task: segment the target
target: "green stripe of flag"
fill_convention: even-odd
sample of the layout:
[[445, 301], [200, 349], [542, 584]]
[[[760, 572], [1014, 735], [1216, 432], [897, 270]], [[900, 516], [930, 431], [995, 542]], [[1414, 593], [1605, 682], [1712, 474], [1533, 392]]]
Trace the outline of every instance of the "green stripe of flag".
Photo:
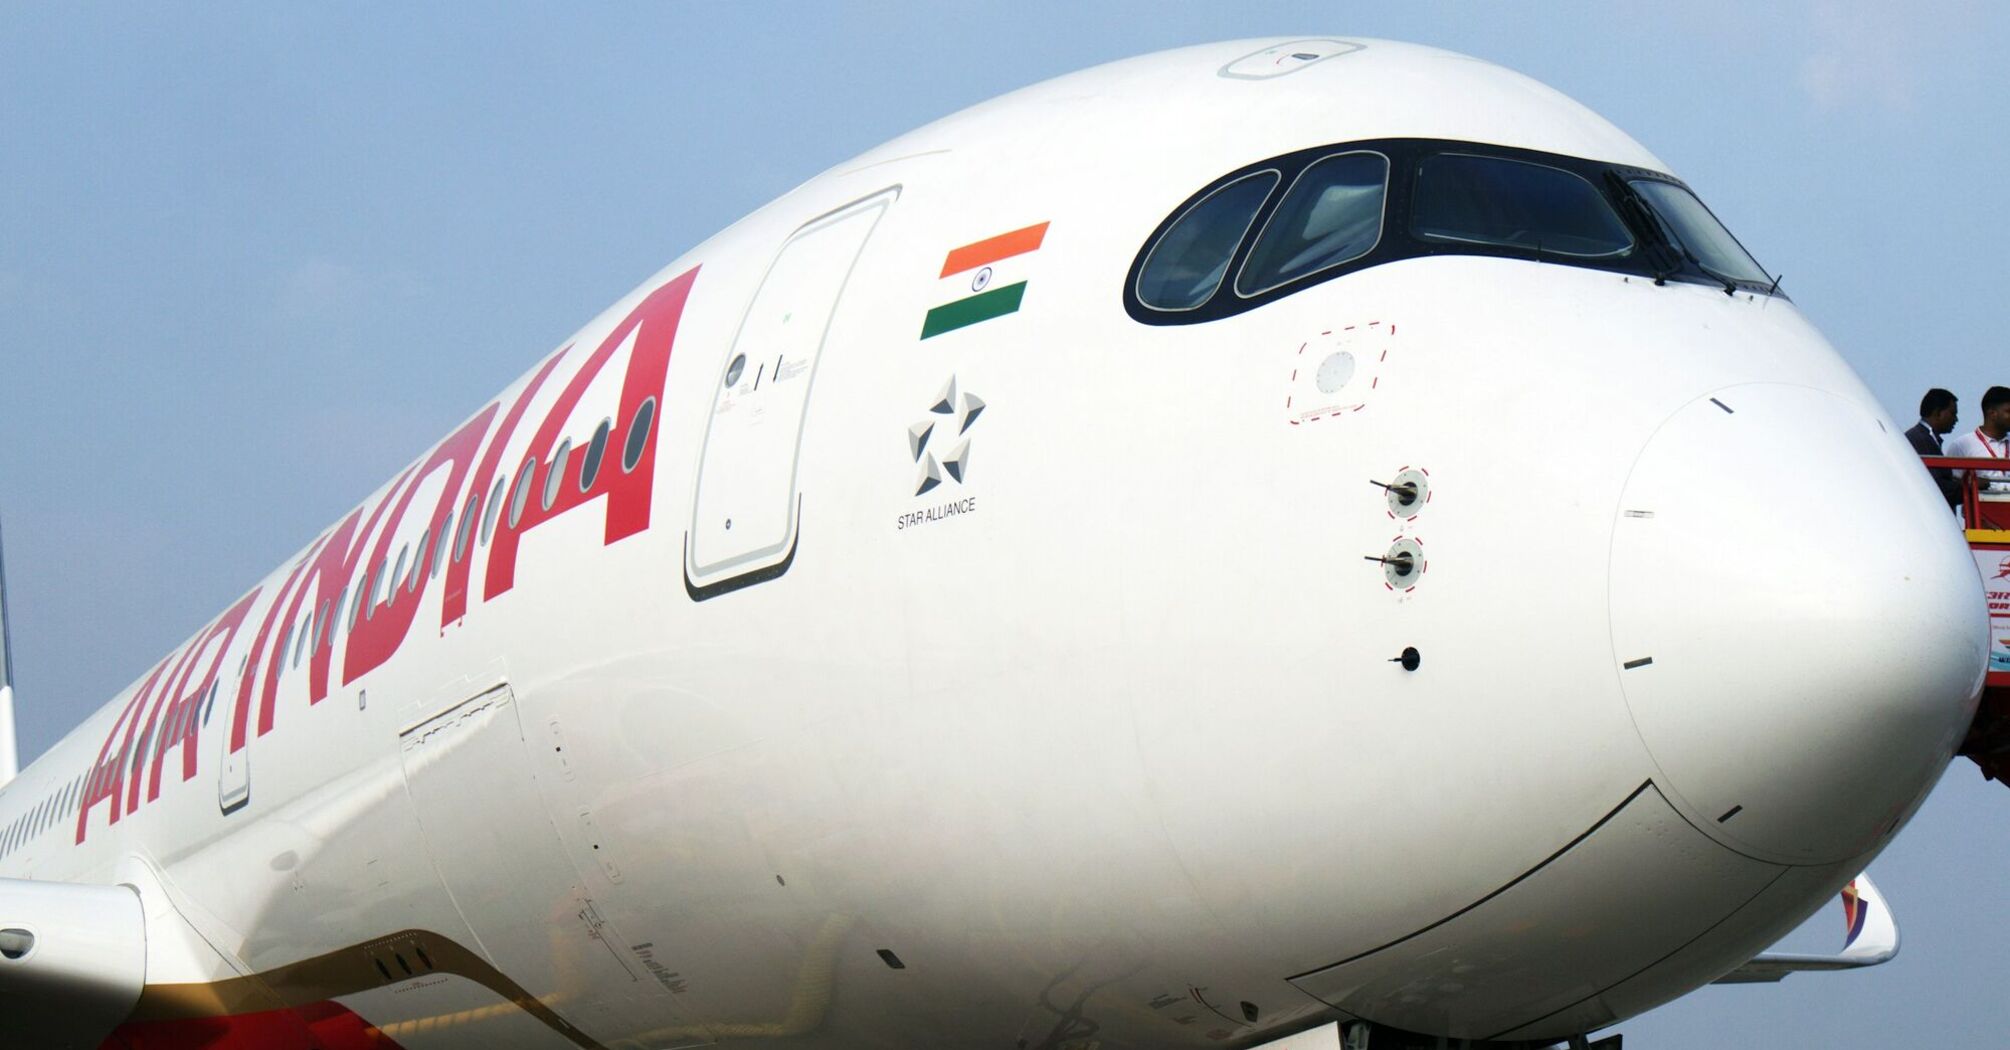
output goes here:
[[1021, 282], [987, 291], [931, 309], [926, 315], [920, 338], [925, 339], [987, 320], [1015, 312], [1019, 310], [1027, 282]]

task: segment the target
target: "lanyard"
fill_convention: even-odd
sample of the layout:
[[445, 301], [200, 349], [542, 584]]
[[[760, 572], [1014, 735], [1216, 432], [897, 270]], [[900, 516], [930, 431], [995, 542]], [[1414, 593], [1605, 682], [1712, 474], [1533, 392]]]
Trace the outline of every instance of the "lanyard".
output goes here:
[[1990, 440], [1979, 427], [1974, 432], [1983, 445], [1990, 458], [2005, 459], [2010, 459], [2010, 435], [2006, 435], [2005, 446], [2005, 451], [2001, 453], [1997, 452]]

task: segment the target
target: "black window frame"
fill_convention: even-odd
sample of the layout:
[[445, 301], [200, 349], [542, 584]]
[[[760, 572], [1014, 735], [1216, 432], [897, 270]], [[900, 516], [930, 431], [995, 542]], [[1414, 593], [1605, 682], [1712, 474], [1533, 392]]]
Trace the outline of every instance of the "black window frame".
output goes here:
[[[1353, 273], [1398, 261], [1443, 256], [1510, 258], [1652, 279], [1790, 299], [1773, 282], [1727, 281], [1694, 265], [1668, 246], [1657, 225], [1638, 210], [1649, 206], [1626, 189], [1627, 180], [1646, 178], [1675, 184], [1702, 200], [1691, 187], [1665, 172], [1535, 150], [1460, 140], [1415, 138], [1379, 138], [1324, 144], [1248, 163], [1213, 179], [1179, 202], [1143, 240], [1124, 278], [1122, 298], [1131, 319], [1153, 326], [1190, 325], [1232, 317]], [[1635, 239], [1634, 247], [1622, 256], [1586, 257], [1543, 252], [1515, 246], [1425, 241], [1410, 232], [1418, 171], [1424, 158], [1446, 153], [1470, 154], [1548, 166], [1580, 176], [1592, 186]], [[1308, 167], [1329, 157], [1356, 152], [1379, 152], [1390, 160], [1381, 235], [1373, 249], [1351, 260], [1306, 275], [1254, 295], [1241, 295], [1235, 283], [1256, 241], [1285, 196]], [[1199, 306], [1175, 311], [1146, 306], [1135, 292], [1144, 265], [1164, 234], [1196, 204], [1225, 186], [1269, 168], [1281, 176], [1246, 228], [1219, 287]]]

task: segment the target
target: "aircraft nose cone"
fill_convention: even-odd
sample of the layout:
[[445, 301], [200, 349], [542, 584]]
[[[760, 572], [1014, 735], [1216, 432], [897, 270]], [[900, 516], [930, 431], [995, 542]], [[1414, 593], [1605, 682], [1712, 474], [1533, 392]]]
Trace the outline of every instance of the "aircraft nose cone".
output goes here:
[[1611, 626], [1625, 701], [1659, 772], [1656, 779], [1704, 830], [1747, 855], [1784, 863], [1828, 863], [1854, 857], [1878, 845], [1932, 788], [1972, 717], [1986, 662], [1990, 634], [1980, 580], [1959, 529], [1908, 447], [1865, 410], [1839, 396], [1803, 387], [1758, 384], [1728, 388], [1678, 410], [1648, 441], [1628, 478], [1615, 525], [1610, 577]]

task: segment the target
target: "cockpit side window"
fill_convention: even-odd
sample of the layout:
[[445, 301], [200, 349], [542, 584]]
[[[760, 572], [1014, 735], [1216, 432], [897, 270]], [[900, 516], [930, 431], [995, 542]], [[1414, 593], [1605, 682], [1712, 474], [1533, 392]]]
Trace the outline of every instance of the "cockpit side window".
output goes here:
[[1677, 250], [1685, 252], [1690, 260], [1710, 274], [1729, 281], [1767, 284], [1773, 280], [1705, 206], [1690, 191], [1674, 183], [1658, 179], [1632, 179], [1627, 184], [1645, 203]]
[[1536, 255], [1551, 254], [1588, 258], [1623, 256], [1634, 248], [1635, 240], [1606, 198], [1591, 182], [1571, 171], [1512, 159], [1445, 152], [1424, 158], [1418, 167], [1411, 230], [1422, 241], [1524, 248]]
[[1222, 283], [1229, 265], [1257, 213], [1281, 179], [1277, 170], [1259, 171], [1220, 187], [1190, 207], [1156, 240], [1137, 278], [1136, 297], [1145, 305], [1159, 311], [1187, 311], [1203, 305]]
[[1239, 296], [1255, 296], [1298, 279], [1358, 258], [1373, 249], [1381, 236], [1389, 166], [1387, 157], [1374, 152], [1354, 152], [1325, 157], [1304, 169], [1265, 224], [1237, 278], [1234, 289]]

